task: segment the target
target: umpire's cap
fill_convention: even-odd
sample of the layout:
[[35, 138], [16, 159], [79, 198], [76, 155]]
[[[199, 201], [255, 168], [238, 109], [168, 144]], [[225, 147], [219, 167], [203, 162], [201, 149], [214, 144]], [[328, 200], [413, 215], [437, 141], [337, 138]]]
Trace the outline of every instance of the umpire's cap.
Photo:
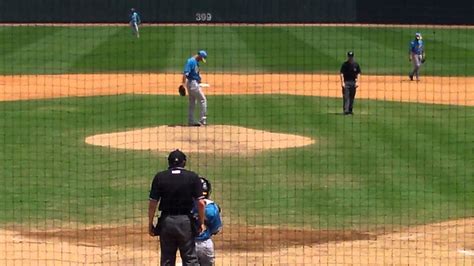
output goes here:
[[348, 51], [347, 54], [348, 57], [354, 57], [354, 52], [352, 51]]
[[203, 195], [205, 198], [208, 198], [210, 194], [212, 189], [210, 181], [208, 180], [204, 177], [200, 176], [201, 181], [202, 185]]
[[168, 159], [169, 166], [175, 166], [179, 165], [185, 161], [186, 161], [186, 156], [183, 152], [178, 149], [176, 149], [169, 154]]

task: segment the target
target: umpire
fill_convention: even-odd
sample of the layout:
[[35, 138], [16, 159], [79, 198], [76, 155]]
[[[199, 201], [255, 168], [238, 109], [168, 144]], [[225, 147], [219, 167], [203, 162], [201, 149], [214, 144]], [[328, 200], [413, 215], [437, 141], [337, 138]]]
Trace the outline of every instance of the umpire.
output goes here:
[[[195, 238], [199, 233], [205, 229], [204, 218], [205, 203], [202, 188], [202, 184], [200, 179], [196, 173], [184, 169], [186, 162], [186, 155], [178, 149], [169, 154], [168, 160], [169, 166], [168, 170], [158, 173], [154, 178], [151, 186], [148, 215], [149, 217], [149, 233], [151, 236], [160, 235], [161, 261], [161, 265], [175, 265], [176, 261], [176, 253], [179, 248], [183, 265], [198, 265], [198, 261], [195, 248]], [[191, 214], [195, 201], [196, 201], [198, 209], [200, 227], [195, 224]], [[153, 222], [158, 201], [161, 214], [156, 227]]]
[[347, 60], [342, 65], [340, 71], [340, 75], [343, 98], [343, 109], [344, 115], [353, 115], [353, 106], [356, 93], [356, 89], [359, 87], [359, 83], [358, 83], [360, 76], [361, 71], [358, 63], [354, 61], [354, 54], [351, 50], [347, 54]]

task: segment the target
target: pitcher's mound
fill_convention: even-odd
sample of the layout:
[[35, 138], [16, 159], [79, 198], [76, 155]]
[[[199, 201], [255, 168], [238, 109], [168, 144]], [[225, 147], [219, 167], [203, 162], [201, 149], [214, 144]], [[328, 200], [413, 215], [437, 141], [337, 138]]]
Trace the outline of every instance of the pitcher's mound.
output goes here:
[[85, 141], [89, 144], [94, 145], [123, 149], [144, 150], [167, 152], [178, 148], [186, 152], [237, 154], [253, 153], [271, 149], [281, 149], [295, 147], [299, 147], [313, 144], [315, 141], [311, 138], [296, 135], [277, 133], [235, 126], [225, 125], [211, 125], [203, 127], [189, 127], [179, 126], [175, 127], [165, 126], [154, 127], [122, 132], [103, 134], [87, 137]]

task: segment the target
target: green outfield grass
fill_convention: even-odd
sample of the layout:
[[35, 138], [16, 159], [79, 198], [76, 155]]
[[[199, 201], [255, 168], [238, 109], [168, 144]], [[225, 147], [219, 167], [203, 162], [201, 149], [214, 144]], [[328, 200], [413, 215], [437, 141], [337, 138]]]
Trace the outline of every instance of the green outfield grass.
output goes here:
[[[299, 134], [316, 139], [316, 144], [299, 149], [291, 149], [261, 153], [253, 157], [189, 154], [190, 168], [209, 177], [214, 183], [215, 199], [221, 203], [226, 217], [255, 224], [286, 224], [319, 228], [348, 228], [355, 229], [424, 223], [473, 215], [474, 193], [473, 166], [474, 134], [474, 108], [361, 100], [357, 102], [356, 116], [348, 117], [338, 115], [341, 99], [274, 95], [270, 96], [209, 96], [211, 124], [231, 124], [272, 131]], [[165, 96], [139, 96], [123, 95], [119, 96], [9, 102], [0, 103], [0, 174], [0, 221], [5, 222], [51, 224], [51, 220], [92, 223], [128, 223], [146, 220], [147, 196], [150, 182], [155, 171], [166, 168], [166, 154], [93, 147], [84, 143], [84, 137], [94, 134], [168, 124], [183, 124], [186, 116], [186, 101], [179, 97]]]
[[[410, 225], [474, 215], [474, 134], [474, 107], [416, 104], [363, 100], [357, 101], [355, 117], [339, 116], [341, 99], [279, 95], [210, 96], [210, 123], [236, 125], [279, 132], [299, 134], [316, 139], [316, 144], [302, 148], [263, 152], [251, 157], [190, 154], [190, 168], [208, 176], [214, 182], [215, 198], [222, 204], [226, 218], [257, 224], [286, 224], [319, 228], [371, 228], [395, 225]], [[146, 220], [147, 194], [153, 173], [166, 167], [165, 153], [117, 150], [86, 145], [83, 138], [93, 134], [185, 122], [187, 102], [181, 97], [122, 95], [85, 98], [0, 102], [0, 221], [10, 223], [84, 222], [89, 223], [128, 223]], [[143, 27], [139, 41], [133, 38], [129, 28], [122, 26], [100, 27], [19, 27], [1, 26], [0, 31], [0, 74], [34, 74], [131, 72], [159, 73], [181, 71], [186, 58], [200, 49], [207, 49], [210, 57], [205, 72], [266, 73], [337, 73], [347, 50], [354, 50], [364, 72], [373, 74], [406, 75], [410, 67], [408, 60], [408, 43], [418, 29], [343, 27], [229, 27], [221, 26], [199, 27]], [[473, 29], [422, 29], [427, 48], [428, 63], [423, 67], [423, 75], [474, 76], [474, 33]]]
[[408, 60], [408, 44], [416, 31], [422, 32], [426, 43], [427, 62], [422, 71], [424, 75], [435, 75], [470, 76], [474, 75], [474, 48], [474, 29], [440, 29], [343, 27], [293, 27], [223, 26], [197, 27], [182, 26], [168, 27], [142, 27], [140, 40], [133, 39], [129, 28], [125, 26], [95, 27], [71, 27], [25, 26], [21, 27], [1, 26], [0, 31], [0, 74], [86, 73], [109, 72], [180, 72], [186, 58], [201, 48], [209, 51], [209, 61], [205, 71], [250, 73], [261, 72], [306, 72], [337, 73], [347, 50], [354, 50], [364, 73], [373, 74], [406, 75], [410, 67]]

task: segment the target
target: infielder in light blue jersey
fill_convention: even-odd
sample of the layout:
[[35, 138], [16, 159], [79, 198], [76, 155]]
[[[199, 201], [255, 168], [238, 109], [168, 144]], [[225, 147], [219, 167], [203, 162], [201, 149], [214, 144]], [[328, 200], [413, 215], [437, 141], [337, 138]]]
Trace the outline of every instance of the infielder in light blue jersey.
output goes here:
[[[199, 263], [200, 266], [210, 266], [215, 264], [215, 257], [214, 244], [211, 238], [215, 234], [219, 233], [222, 227], [222, 222], [220, 214], [221, 210], [220, 208], [214, 201], [210, 200], [211, 187], [211, 183], [205, 178], [201, 176], [202, 189], [205, 202], [205, 223], [206, 229], [200, 234], [195, 238], [196, 246], [196, 251]], [[198, 214], [196, 205], [193, 210], [193, 214], [196, 220], [196, 224], [199, 224], [197, 216]]]
[[[201, 78], [199, 70], [199, 62], [206, 62], [207, 52], [202, 50], [192, 57], [188, 59], [184, 67], [183, 75], [182, 80], [182, 85], [186, 87], [188, 92], [189, 97], [188, 116], [188, 126], [196, 126], [207, 125], [207, 100], [204, 94], [200, 85], [201, 81]], [[200, 117], [198, 122], [194, 118], [194, 112], [197, 100], [200, 105]]]
[[422, 39], [422, 37], [420, 33], [416, 33], [415, 35], [415, 39], [414, 40], [410, 42], [409, 53], [409, 61], [411, 61], [413, 65], [413, 70], [409, 73], [409, 77], [411, 81], [415, 77], [418, 82], [419, 80], [419, 70], [421, 66], [424, 62], [425, 60], [424, 43]]
[[132, 33], [138, 38], [140, 38], [138, 25], [142, 24], [141, 23], [140, 15], [138, 13], [134, 8], [131, 8], [130, 13], [131, 11], [129, 18], [129, 22], [132, 29]]

